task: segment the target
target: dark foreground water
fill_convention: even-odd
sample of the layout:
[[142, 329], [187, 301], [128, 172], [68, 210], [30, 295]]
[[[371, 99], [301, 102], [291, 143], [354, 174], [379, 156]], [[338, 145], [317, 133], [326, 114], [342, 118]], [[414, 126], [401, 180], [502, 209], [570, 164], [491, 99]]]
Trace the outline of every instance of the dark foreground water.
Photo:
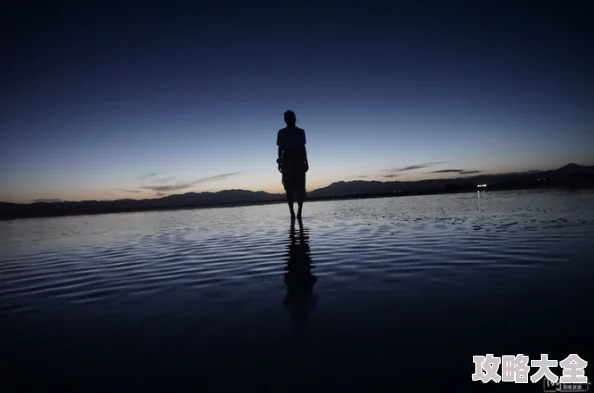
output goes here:
[[[472, 355], [546, 354], [560, 361], [573, 352], [590, 362], [594, 360], [592, 335], [594, 259], [594, 192], [530, 191], [307, 203], [302, 226], [291, 227], [285, 205], [53, 218], [0, 222], [0, 353], [2, 364], [0, 391], [195, 391], [365, 391], [543, 391], [542, 384], [472, 383]], [[594, 378], [594, 364], [585, 373]]]

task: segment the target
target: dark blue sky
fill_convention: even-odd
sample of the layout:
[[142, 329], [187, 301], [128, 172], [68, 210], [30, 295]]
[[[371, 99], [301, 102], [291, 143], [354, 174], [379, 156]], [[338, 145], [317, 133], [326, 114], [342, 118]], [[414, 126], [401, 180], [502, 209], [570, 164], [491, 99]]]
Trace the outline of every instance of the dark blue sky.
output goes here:
[[276, 169], [276, 131], [283, 126], [283, 111], [293, 109], [307, 134], [310, 165], [309, 190], [337, 181], [359, 178], [383, 180], [412, 180], [463, 174], [430, 172], [452, 169], [489, 173], [553, 168], [572, 162], [594, 165], [592, 12], [587, 1], [477, 2], [472, 6], [450, 2], [300, 2], [290, 5], [279, 2], [221, 1], [208, 5], [197, 2], [86, 2], [47, 2], [32, 6], [17, 5], [2, 16], [4, 68], [1, 93], [0, 200], [25, 202], [35, 199], [103, 199], [151, 197], [170, 193], [237, 188], [280, 192], [280, 175]]

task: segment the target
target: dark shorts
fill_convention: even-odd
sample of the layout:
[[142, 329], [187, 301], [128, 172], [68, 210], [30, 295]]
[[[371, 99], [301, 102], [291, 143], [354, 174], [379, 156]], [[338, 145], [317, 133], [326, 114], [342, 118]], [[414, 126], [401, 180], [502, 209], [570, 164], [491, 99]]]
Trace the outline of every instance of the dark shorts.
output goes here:
[[282, 179], [283, 185], [286, 191], [299, 192], [305, 193], [306, 183], [306, 176], [304, 160], [300, 159], [301, 160], [283, 160], [282, 169]]

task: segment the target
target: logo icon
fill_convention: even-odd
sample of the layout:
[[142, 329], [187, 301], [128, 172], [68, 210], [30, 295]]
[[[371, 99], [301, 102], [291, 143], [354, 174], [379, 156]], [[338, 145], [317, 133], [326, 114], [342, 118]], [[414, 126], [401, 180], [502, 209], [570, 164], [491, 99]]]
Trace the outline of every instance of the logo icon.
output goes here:
[[592, 382], [584, 383], [569, 383], [551, 382], [549, 379], [545, 378], [543, 380], [543, 391], [546, 393], [569, 392], [585, 392], [589, 390], [589, 386]]

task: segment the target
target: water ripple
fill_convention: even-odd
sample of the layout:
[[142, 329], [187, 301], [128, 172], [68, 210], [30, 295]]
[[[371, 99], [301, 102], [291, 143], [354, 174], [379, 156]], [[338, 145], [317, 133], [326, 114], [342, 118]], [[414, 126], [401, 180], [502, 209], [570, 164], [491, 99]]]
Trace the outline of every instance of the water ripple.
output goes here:
[[[87, 307], [136, 299], [147, 302], [158, 297], [170, 306], [166, 299], [201, 299], [202, 304], [228, 304], [269, 292], [283, 292], [289, 266], [297, 253], [306, 249], [311, 269], [304, 281], [315, 272], [316, 292], [321, 293], [350, 289], [398, 291], [422, 280], [426, 283], [460, 285], [468, 282], [468, 274], [477, 279], [495, 271], [518, 272], [570, 266], [574, 253], [585, 252], [594, 232], [594, 210], [591, 199], [577, 193], [493, 193], [478, 199], [465, 194], [444, 196], [308, 203], [304, 226], [291, 229], [283, 205], [163, 212], [152, 212], [0, 222], [0, 274], [2, 278], [0, 313], [31, 313], [46, 307]], [[578, 240], [577, 248], [563, 245]]]

